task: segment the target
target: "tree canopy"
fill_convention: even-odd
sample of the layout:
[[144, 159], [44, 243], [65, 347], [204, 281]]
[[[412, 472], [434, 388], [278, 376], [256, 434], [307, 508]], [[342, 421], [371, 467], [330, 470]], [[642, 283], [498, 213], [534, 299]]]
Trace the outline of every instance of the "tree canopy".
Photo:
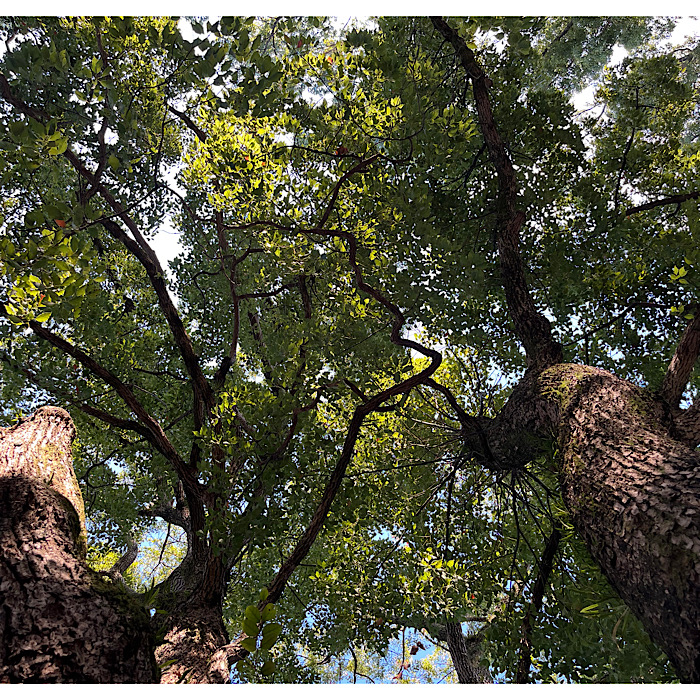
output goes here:
[[[567, 17], [381, 18], [339, 26], [327, 18], [4, 18], [0, 23], [0, 214], [0, 413], [7, 425], [47, 403], [68, 409], [77, 429], [74, 464], [85, 502], [92, 567], [107, 570], [128, 550], [139, 554], [124, 578], [167, 628], [194, 589], [218, 613], [234, 680], [286, 682], [454, 680], [455, 628], [476, 674], [507, 682], [669, 682], [679, 673], [602, 571], [565, 502], [558, 469], [564, 450], [556, 436], [518, 437], [528, 466], [505, 466], [486, 431], [524, 381], [555, 362], [597, 368], [685, 408], [700, 388], [695, 365], [699, 330], [695, 326], [700, 261], [699, 38], [671, 46], [672, 19]], [[169, 266], [159, 260], [153, 238], [164, 231], [177, 238], [180, 251]], [[589, 85], [595, 88], [594, 106], [580, 110], [573, 98]], [[187, 673], [162, 652], [163, 674]], [[614, 66], [607, 63], [618, 44], [628, 55]]]

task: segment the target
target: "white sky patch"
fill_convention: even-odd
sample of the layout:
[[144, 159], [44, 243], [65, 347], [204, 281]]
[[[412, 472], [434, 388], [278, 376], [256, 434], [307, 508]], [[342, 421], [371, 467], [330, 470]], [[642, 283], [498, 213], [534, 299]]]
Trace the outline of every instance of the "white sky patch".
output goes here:
[[[678, 45], [683, 43], [688, 36], [700, 34], [700, 19], [692, 17], [683, 17], [678, 22], [674, 30], [666, 43], [672, 45]], [[572, 103], [577, 110], [584, 110], [589, 108], [594, 105], [594, 96], [597, 85], [593, 84], [582, 91], [574, 95], [572, 99]], [[610, 67], [620, 64], [629, 54], [623, 46], [616, 44], [613, 48], [612, 56], [606, 65]], [[644, 14], [635, 10], [633, 14]], [[669, 12], [665, 6], [663, 12]]]
[[174, 229], [172, 222], [166, 221], [160, 228], [150, 243], [156, 254], [163, 268], [169, 267], [171, 261], [184, 250], [179, 242], [180, 232]]

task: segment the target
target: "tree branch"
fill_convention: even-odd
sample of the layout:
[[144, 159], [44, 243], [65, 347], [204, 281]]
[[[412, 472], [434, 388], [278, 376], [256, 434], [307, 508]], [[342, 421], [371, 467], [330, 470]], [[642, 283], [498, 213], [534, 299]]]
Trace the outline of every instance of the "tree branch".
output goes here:
[[138, 514], [145, 517], [160, 518], [166, 522], [180, 527], [188, 533], [191, 531], [190, 522], [178, 509], [162, 505], [151, 508], [141, 509]]
[[453, 664], [460, 684], [475, 684], [489, 682], [488, 676], [478, 666], [477, 658], [481, 642], [481, 637], [479, 633], [467, 637], [463, 634], [461, 624], [457, 622], [448, 622], [445, 626], [445, 637]]
[[554, 560], [561, 537], [561, 531], [555, 528], [547, 540], [539, 565], [538, 575], [534, 586], [532, 600], [524, 617], [521, 626], [521, 644], [520, 655], [515, 682], [520, 684], [529, 683], [532, 645], [531, 639], [533, 613], [539, 613], [541, 609], [546, 585], [553, 568]]
[[[187, 490], [191, 508], [196, 510], [203, 524], [204, 515], [202, 501], [203, 489], [192, 472], [169, 440], [161, 426], [144, 408], [137, 399], [132, 390], [117, 377], [99, 364], [91, 357], [64, 339], [48, 330], [36, 321], [31, 321], [29, 325], [35, 334], [66, 354], [72, 357], [97, 377], [113, 388], [128, 407], [138, 418], [145, 427], [148, 440], [169, 462], [175, 469]], [[99, 409], [93, 409], [93, 413]]]
[[518, 189], [513, 166], [494, 120], [488, 90], [492, 84], [478, 63], [475, 56], [462, 37], [441, 17], [430, 17], [434, 27], [452, 45], [461, 64], [472, 84], [479, 124], [492, 163], [496, 170], [498, 182], [497, 212], [495, 234], [499, 254], [502, 282], [510, 315], [515, 327], [516, 335], [523, 344], [529, 369], [541, 370], [545, 367], [562, 361], [562, 347], [552, 336], [550, 322], [536, 309], [526, 281], [525, 268], [519, 249], [519, 232], [525, 220], [525, 214], [516, 208]]
[[619, 192], [622, 180], [622, 177], [626, 164], [627, 157], [631, 148], [635, 135], [635, 130], [634, 127], [623, 152], [622, 160], [618, 174], [614, 197], [614, 208], [616, 212], [619, 205]]
[[134, 562], [138, 555], [138, 546], [135, 540], [129, 536], [128, 541], [127, 550], [113, 566], [109, 570], [101, 572], [107, 575], [114, 580], [121, 580], [127, 570]]
[[200, 141], [204, 143], [208, 138], [208, 134], [200, 127], [185, 113], [177, 110], [168, 104], [167, 110], [177, 117], [182, 121], [196, 134]]
[[689, 193], [676, 195], [661, 199], [652, 201], [636, 206], [628, 208], [625, 212], [627, 216], [658, 207], [665, 206], [669, 204], [679, 204], [692, 199], [698, 199], [700, 196], [700, 191], [696, 191]]
[[[69, 147], [63, 155], [73, 167], [92, 187], [95, 191], [100, 193], [133, 235], [131, 240], [117, 223], [109, 219], [99, 221], [114, 238], [122, 242], [144, 267], [158, 299], [159, 305], [165, 317], [193, 384], [195, 429], [200, 429], [214, 405], [213, 393], [203, 373], [191, 342], [167, 289], [164, 272], [155, 253], [141, 232], [135, 221], [128, 215], [127, 211], [115, 198], [97, 175], [89, 170]], [[50, 116], [46, 113], [32, 108], [14, 95], [5, 76], [0, 72], [0, 95], [20, 112], [39, 121], [46, 121]]]
[[21, 365], [4, 351], [0, 351], [0, 359], [24, 376], [37, 387], [42, 390], [61, 398], [69, 405], [77, 408], [88, 415], [94, 417], [107, 424], [126, 430], [133, 431], [147, 439], [151, 437], [150, 433], [146, 427], [135, 421], [115, 416], [88, 404], [77, 401], [65, 392], [52, 387], [47, 387], [44, 382], [40, 381], [34, 372]]
[[660, 392], [660, 396], [673, 408], [678, 408], [684, 391], [690, 379], [695, 364], [700, 354], [700, 308], [686, 328], [677, 346], [664, 378]]
[[204, 423], [207, 416], [213, 407], [214, 402], [213, 393], [201, 368], [191, 340], [169, 294], [165, 280], [165, 274], [154, 252], [124, 208], [116, 201], [103, 184], [96, 182], [92, 174], [68, 148], [65, 154], [69, 161], [89, 182], [93, 184], [134, 236], [132, 240], [115, 221], [110, 219], [100, 220], [101, 224], [114, 238], [122, 243], [139, 261], [145, 269], [176, 344], [192, 381], [194, 398], [195, 429], [199, 429]]

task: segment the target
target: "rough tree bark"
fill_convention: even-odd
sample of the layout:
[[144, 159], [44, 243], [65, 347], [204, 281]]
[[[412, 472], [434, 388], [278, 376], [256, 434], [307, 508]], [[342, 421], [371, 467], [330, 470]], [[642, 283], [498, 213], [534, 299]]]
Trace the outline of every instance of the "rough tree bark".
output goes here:
[[83, 502], [72, 467], [71, 444], [75, 432], [69, 414], [60, 408], [44, 407], [9, 429], [0, 429], [0, 682], [87, 682], [92, 683], [157, 682], [159, 671], [154, 659], [154, 642], [147, 613], [125, 590], [87, 567], [84, 559], [86, 547]]
[[439, 638], [445, 640], [460, 684], [492, 683], [488, 670], [479, 664], [479, 660], [481, 653], [481, 647], [482, 635], [478, 634], [465, 636], [460, 623], [453, 622], [445, 624], [444, 636], [439, 632]]
[[[498, 417], [482, 423], [482, 436], [465, 431], [465, 440], [474, 454], [495, 470], [524, 469], [527, 463], [554, 443], [558, 456], [556, 462], [562, 495], [576, 529], [588, 545], [589, 551], [624, 601], [643, 624], [652, 639], [666, 652], [683, 682], [700, 682], [700, 452], [678, 440], [674, 414], [663, 399], [603, 370], [579, 365], [557, 364], [537, 374], [525, 375]], [[489, 454], [484, 454], [484, 436]]]

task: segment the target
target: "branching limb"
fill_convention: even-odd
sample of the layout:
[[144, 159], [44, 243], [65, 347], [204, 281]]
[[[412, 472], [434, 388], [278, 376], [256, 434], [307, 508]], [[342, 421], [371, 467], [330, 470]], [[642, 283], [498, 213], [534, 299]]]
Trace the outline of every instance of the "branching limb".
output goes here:
[[514, 168], [494, 120], [488, 90], [492, 84], [478, 63], [475, 56], [462, 37], [441, 17], [430, 17], [434, 26], [452, 45], [462, 66], [472, 83], [479, 124], [487, 147], [490, 159], [496, 170], [498, 182], [497, 214], [495, 231], [501, 269], [501, 277], [510, 315], [515, 327], [516, 334], [524, 347], [529, 368], [538, 370], [562, 361], [562, 349], [552, 336], [550, 322], [536, 309], [526, 281], [524, 264], [519, 249], [519, 232], [525, 220], [525, 214], [516, 207], [518, 191]]
[[214, 403], [212, 390], [202, 370], [191, 340], [187, 332], [167, 289], [165, 274], [155, 253], [141, 233], [137, 225], [102, 184], [95, 181], [93, 175], [68, 148], [66, 155], [75, 168], [90, 182], [96, 185], [98, 190], [125, 224], [135, 238], [130, 238], [116, 222], [110, 219], [102, 220], [102, 224], [112, 237], [121, 242], [139, 261], [145, 269], [164, 315], [192, 382], [194, 398], [195, 429], [199, 429], [203, 424]]
[[[186, 489], [190, 506], [197, 514], [203, 526], [203, 489], [192, 472], [169, 440], [162, 427], [145, 409], [140, 403], [129, 386], [125, 384], [117, 377], [98, 363], [91, 357], [68, 341], [50, 331], [34, 320], [29, 323], [34, 333], [40, 338], [48, 342], [59, 350], [72, 357], [95, 376], [99, 378], [114, 389], [127, 406], [138, 418], [147, 431], [145, 435], [149, 441], [169, 462], [176, 470]], [[92, 409], [93, 414], [99, 409]]]
[[51, 394], [61, 397], [66, 404], [76, 407], [83, 412], [109, 425], [135, 432], [147, 439], [151, 437], [146, 427], [135, 421], [115, 416], [88, 404], [76, 400], [65, 392], [58, 390], [54, 387], [47, 386], [33, 371], [21, 365], [13, 358], [3, 351], [0, 351], [0, 359], [25, 377], [37, 387]]
[[358, 163], [343, 174], [338, 180], [333, 188], [327, 204], [319, 222], [316, 227], [319, 230], [324, 228], [333, 210], [341, 189], [344, 184], [356, 173], [365, 171], [368, 167], [380, 157], [380, 154], [376, 154], [368, 158], [363, 159]]
[[[117, 217], [123, 222], [133, 237], [129, 238], [125, 231], [113, 220], [105, 219], [100, 222], [111, 235], [123, 244], [139, 261], [145, 269], [172, 334], [192, 381], [194, 398], [195, 429], [200, 429], [214, 405], [213, 393], [204, 375], [190, 338], [168, 292], [165, 280], [165, 274], [155, 253], [145, 238], [134, 220], [95, 173], [91, 172], [76, 154], [69, 147], [63, 155], [82, 178], [97, 192], [103, 197]], [[14, 95], [5, 76], [0, 72], [0, 96], [20, 112], [43, 123], [51, 116], [28, 105]]]
[[[352, 459], [356, 443], [365, 418], [370, 414], [381, 409], [383, 404], [392, 397], [406, 394], [427, 380], [438, 368], [443, 360], [441, 354], [416, 342], [401, 337], [401, 332], [405, 319], [399, 308], [379, 292], [365, 282], [356, 260], [357, 242], [352, 234], [344, 234], [349, 246], [349, 260], [354, 271], [357, 287], [371, 296], [391, 312], [395, 319], [392, 327], [391, 340], [394, 344], [415, 350], [430, 358], [430, 365], [421, 371], [402, 381], [372, 396], [355, 409], [346, 434], [341, 454], [327, 482], [322, 496], [309, 524], [289, 556], [281, 565], [276, 576], [268, 587], [268, 597], [258, 605], [262, 609], [266, 604], [276, 602], [281, 596], [292, 574], [307, 555], [321, 530], [335, 497], [341, 486], [348, 466]], [[241, 646], [241, 642], [246, 636], [242, 635], [230, 644], [223, 647], [217, 653], [227, 654], [228, 662], [232, 664], [245, 657], [247, 653]]]

